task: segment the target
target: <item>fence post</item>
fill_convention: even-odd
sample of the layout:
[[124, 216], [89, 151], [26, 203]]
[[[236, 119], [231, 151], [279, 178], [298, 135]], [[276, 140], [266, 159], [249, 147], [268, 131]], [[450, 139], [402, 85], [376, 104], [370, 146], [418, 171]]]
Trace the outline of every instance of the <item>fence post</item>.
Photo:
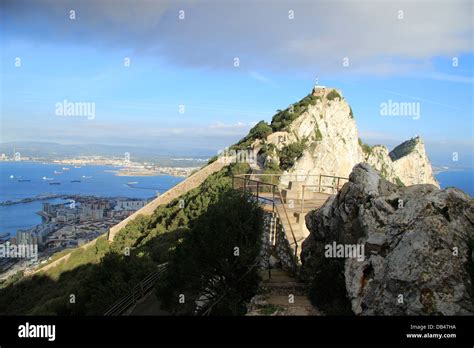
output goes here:
[[304, 201], [305, 189], [305, 185], [302, 185], [302, 191], [301, 206], [301, 214], [303, 213], [304, 207]]
[[275, 212], [275, 186], [272, 186], [272, 203], [273, 207], [272, 208], [273, 212]]

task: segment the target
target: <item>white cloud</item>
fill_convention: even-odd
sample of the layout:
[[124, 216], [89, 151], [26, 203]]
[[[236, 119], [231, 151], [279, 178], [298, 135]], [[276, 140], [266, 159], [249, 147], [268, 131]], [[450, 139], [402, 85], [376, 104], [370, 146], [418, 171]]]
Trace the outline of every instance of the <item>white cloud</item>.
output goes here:
[[250, 71], [249, 74], [252, 78], [266, 85], [274, 87], [277, 87], [276, 83], [271, 80], [270, 79], [255, 71]]
[[425, 78], [442, 81], [454, 82], [457, 83], [474, 84], [474, 78], [471, 76], [466, 76], [450, 74], [441, 73], [435, 72], [433, 72], [422, 76]]
[[[240, 57], [241, 68], [251, 71], [251, 76], [263, 83], [271, 82], [262, 73], [268, 70], [282, 70], [317, 73], [322, 71], [367, 74], [392, 74], [415, 69], [436, 56], [451, 56], [472, 52], [472, 24], [473, 2], [469, 0], [431, 1], [296, 1], [292, 0], [266, 1], [233, 0], [225, 1], [113, 1], [107, 0], [74, 2], [78, 18], [72, 27], [64, 18], [64, 12], [71, 7], [69, 3], [46, 0], [31, 1], [19, 0], [4, 0], [4, 6], [11, 21], [7, 23], [7, 32], [12, 32], [8, 25], [31, 17], [27, 26], [15, 27], [15, 33], [37, 40], [67, 40], [67, 42], [120, 48], [138, 54], [157, 55], [174, 64], [225, 69], [233, 69], [233, 57]], [[349, 57], [350, 67], [342, 67], [343, 57]], [[185, 20], [178, 20], [179, 10], [185, 10]], [[288, 10], [294, 10], [295, 18], [289, 19]], [[399, 19], [399, 11], [403, 11], [403, 19]]]

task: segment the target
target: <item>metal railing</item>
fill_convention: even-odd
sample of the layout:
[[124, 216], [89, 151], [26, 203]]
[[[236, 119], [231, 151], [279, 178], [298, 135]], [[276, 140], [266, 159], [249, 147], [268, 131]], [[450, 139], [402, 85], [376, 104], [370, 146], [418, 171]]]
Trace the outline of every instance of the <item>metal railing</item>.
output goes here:
[[[262, 201], [271, 202], [272, 207], [272, 211], [277, 214], [280, 220], [283, 220], [281, 214], [278, 209], [277, 204], [277, 197], [280, 201], [283, 211], [284, 217], [288, 223], [289, 228], [291, 236], [294, 242], [289, 245], [294, 245], [295, 250], [294, 254], [295, 260], [298, 260], [298, 245], [295, 234], [293, 230], [292, 225], [285, 207], [284, 201], [280, 191], [277, 185], [263, 182], [247, 178], [247, 174], [242, 175], [238, 175], [232, 177], [232, 188], [237, 189], [240, 187], [236, 187], [237, 182], [242, 181], [243, 185], [239, 188], [243, 188], [243, 192], [250, 192], [256, 196], [257, 200]], [[265, 197], [260, 194], [265, 193], [271, 193], [271, 198]], [[255, 188], [255, 193], [253, 192], [253, 188]]]
[[138, 284], [125, 296], [120, 299], [111, 306], [104, 314], [104, 316], [117, 316], [121, 315], [127, 311], [131, 307], [140, 299], [144, 297], [154, 286], [156, 282], [165, 271], [167, 267], [167, 263], [159, 265], [157, 271], [150, 274], [146, 277]]
[[[324, 175], [320, 174], [322, 175], [319, 175], [319, 181], [317, 185], [302, 185], [301, 204], [301, 213], [303, 213], [304, 209], [305, 196], [305, 192], [307, 188], [313, 188], [313, 190], [317, 189], [317, 191], [312, 192], [316, 192], [321, 193], [321, 189], [322, 189], [326, 188], [331, 189], [332, 193], [335, 193], [341, 189], [342, 187], [340, 183], [342, 179], [343, 180], [347, 182], [349, 180], [348, 178], [335, 176]], [[333, 184], [331, 185], [322, 185], [322, 178], [328, 178], [333, 179]], [[334, 186], [334, 182], [335, 180], [335, 184]]]
[[292, 181], [298, 182], [305, 181], [309, 178], [313, 177], [317, 178], [321, 175], [317, 174], [292, 174], [294, 173], [288, 174], [282, 173], [278, 174], [274, 173], [273, 174], [269, 173], [260, 173], [258, 174], [251, 173], [247, 174], [240, 174], [236, 177], [247, 177], [251, 180], [253, 176], [254, 177], [262, 178], [270, 181], [261, 181], [263, 182], [276, 185], [281, 187], [281, 181], [284, 180], [289, 182]]
[[[257, 200], [269, 201], [272, 203], [273, 211], [277, 213], [279, 218], [282, 219], [282, 215], [275, 206], [276, 197], [279, 199], [283, 208], [283, 213], [288, 223], [295, 247], [295, 257], [297, 257], [297, 250], [298, 246], [291, 222], [289, 218], [287, 210], [285, 207], [285, 201], [280, 190], [279, 183], [282, 177], [289, 178], [290, 180], [294, 177], [297, 182], [305, 181], [310, 178], [317, 180], [317, 184], [311, 185], [302, 184], [301, 203], [300, 213], [304, 212], [305, 193], [306, 189], [311, 188], [316, 189], [318, 193], [327, 193], [324, 189], [329, 189], [332, 193], [336, 193], [342, 187], [341, 182], [347, 182], [349, 179], [345, 177], [321, 174], [257, 174], [251, 173], [233, 176], [232, 181], [232, 187], [236, 189], [236, 180], [243, 180], [243, 184], [241, 187], [244, 191], [248, 191], [254, 194], [257, 198]], [[262, 197], [261, 193], [265, 193], [266, 192], [272, 192], [272, 198]], [[261, 178], [270, 182], [267, 182], [256, 180], [256, 178]], [[331, 179], [330, 185], [323, 182]], [[251, 191], [255, 188], [255, 192]]]
[[[306, 184], [302, 185], [301, 203], [301, 207], [300, 211], [303, 212], [304, 208], [305, 192], [309, 187], [319, 193], [329, 193], [324, 191], [329, 191], [333, 194], [340, 190], [344, 183], [348, 181], [349, 179], [345, 177], [321, 174], [255, 174], [244, 174], [238, 175], [235, 177], [246, 178], [254, 182], [259, 182], [262, 184], [274, 185], [281, 194], [280, 188], [281, 186], [280, 182], [282, 178], [289, 181], [293, 178], [295, 178], [295, 182], [305, 182], [309, 179], [314, 179], [315, 184]], [[258, 181], [257, 178], [260, 178], [267, 181]], [[327, 179], [331, 179], [331, 183], [327, 183]]]
[[[256, 178], [262, 178], [266, 180], [271, 180], [265, 183], [273, 184], [278, 186], [282, 186], [281, 181], [296, 182], [306, 182], [310, 179], [313, 178], [317, 179], [318, 184], [314, 184], [315, 186], [328, 187], [334, 187], [334, 186], [339, 188], [341, 179], [342, 180], [348, 181], [349, 179], [345, 177], [321, 174], [299, 174], [293, 173], [287, 174], [283, 173], [279, 174], [268, 174], [264, 173], [258, 174], [251, 173], [247, 174], [240, 174], [236, 177], [248, 177], [249, 179]], [[336, 185], [323, 185], [322, 180], [326, 178], [334, 179]]]

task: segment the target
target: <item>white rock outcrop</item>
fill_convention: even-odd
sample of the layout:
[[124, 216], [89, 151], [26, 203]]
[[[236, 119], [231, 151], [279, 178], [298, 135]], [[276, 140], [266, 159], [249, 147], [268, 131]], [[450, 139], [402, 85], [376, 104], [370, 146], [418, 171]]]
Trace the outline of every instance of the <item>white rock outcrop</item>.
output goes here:
[[[284, 145], [307, 139], [305, 151], [288, 172], [306, 178], [306, 183], [315, 184], [316, 176], [321, 174], [344, 177], [348, 177], [353, 167], [357, 164], [363, 162], [369, 163], [376, 169], [388, 180], [394, 183], [407, 185], [422, 184], [431, 184], [440, 187], [433, 175], [431, 165], [425, 151], [423, 141], [419, 137], [409, 140], [398, 146], [391, 153], [383, 144], [371, 147], [362, 143], [359, 139], [357, 126], [350, 107], [343, 97], [341, 91], [331, 88], [315, 88], [312, 93], [316, 104], [309, 104], [306, 109], [287, 128], [287, 132], [276, 132], [267, 137], [267, 142], [276, 145], [279, 149]], [[329, 93], [333, 94], [328, 99]], [[333, 97], [339, 93], [339, 97]]]
[[[341, 304], [348, 303], [353, 313], [360, 315], [472, 315], [474, 311], [474, 300], [472, 292], [474, 231], [474, 199], [459, 189], [451, 188], [440, 190], [432, 185], [416, 185], [401, 187], [388, 182], [367, 163], [356, 165], [350, 176], [350, 181], [335, 195], [331, 196], [319, 210], [314, 210], [306, 216], [306, 223], [311, 235], [304, 241], [302, 251], [302, 273], [313, 286], [316, 299], [332, 291], [327, 300], [319, 303], [327, 312], [340, 313], [345, 308]], [[363, 251], [363, 258], [357, 258], [353, 255], [344, 255], [338, 258], [325, 253], [326, 248], [334, 244], [345, 246], [356, 246]], [[328, 283], [321, 282], [321, 272], [332, 272], [326, 279]]]

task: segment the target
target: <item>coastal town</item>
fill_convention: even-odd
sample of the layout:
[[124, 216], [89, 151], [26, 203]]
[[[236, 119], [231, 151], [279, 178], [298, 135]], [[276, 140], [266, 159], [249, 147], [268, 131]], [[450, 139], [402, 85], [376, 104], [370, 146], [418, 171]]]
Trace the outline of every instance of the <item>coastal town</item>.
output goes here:
[[[42, 219], [42, 223], [26, 229], [18, 229], [15, 234], [7, 233], [0, 233], [0, 282], [19, 272], [28, 273], [34, 268], [46, 263], [56, 254], [66, 249], [79, 247], [96, 238], [108, 232], [109, 228], [117, 224], [147, 204], [153, 197], [146, 199], [129, 198], [123, 197], [108, 198], [75, 194], [66, 194], [46, 192], [29, 197], [0, 201], [0, 206], [8, 206], [41, 201], [41, 210], [36, 212]], [[54, 164], [60, 167], [49, 176], [45, 176], [41, 179], [51, 185], [61, 185], [63, 174], [88, 166], [109, 166], [103, 171], [112, 173], [117, 176], [151, 176], [168, 175], [178, 177], [188, 177], [201, 166], [193, 166], [205, 160], [191, 159], [176, 159], [176, 163], [183, 163], [192, 165], [183, 167], [171, 166], [163, 166], [156, 163], [131, 161], [128, 152], [122, 157], [88, 156], [82, 156], [52, 159], [23, 156], [14, 149], [10, 155], [4, 153], [0, 154], [0, 162], [32, 162], [46, 164]], [[38, 253], [33, 257], [13, 257], [7, 253], [10, 249], [19, 250], [30, 246]], [[10, 179], [20, 182], [31, 182], [30, 178], [18, 177], [10, 174]], [[79, 183], [92, 177], [82, 176], [69, 181], [73, 183]], [[134, 181], [125, 184], [133, 188], [138, 184]], [[173, 164], [173, 158], [168, 161]]]
[[199, 159], [170, 159], [170, 161], [175, 161], [181, 163], [199, 164], [201, 165], [179, 166], [164, 166], [157, 163], [132, 161], [129, 153], [124, 153], [123, 157], [89, 156], [80, 156], [68, 158], [56, 159], [49, 159], [38, 157], [24, 156], [19, 152], [14, 149], [11, 155], [4, 153], [0, 154], [0, 161], [24, 161], [37, 162], [62, 165], [64, 170], [68, 170], [72, 168], [80, 168], [84, 166], [93, 165], [111, 166], [117, 168], [112, 170], [117, 176], [146, 176], [167, 175], [181, 177], [187, 177], [195, 171], [199, 169], [207, 160]]
[[9, 234], [3, 234], [0, 238], [1, 251], [11, 247], [16, 249], [27, 246], [33, 246], [39, 253], [33, 258], [0, 257], [0, 280], [5, 279], [19, 271], [29, 272], [29, 268], [45, 263], [55, 254], [69, 248], [79, 247], [103, 234], [107, 233], [109, 228], [118, 223], [147, 204], [149, 200], [125, 198], [121, 197], [113, 198], [101, 198], [90, 196], [71, 195], [63, 198], [64, 202], [53, 204], [47, 202], [42, 204], [42, 208], [38, 213], [44, 222], [29, 229], [18, 230], [15, 236], [10, 238]]

